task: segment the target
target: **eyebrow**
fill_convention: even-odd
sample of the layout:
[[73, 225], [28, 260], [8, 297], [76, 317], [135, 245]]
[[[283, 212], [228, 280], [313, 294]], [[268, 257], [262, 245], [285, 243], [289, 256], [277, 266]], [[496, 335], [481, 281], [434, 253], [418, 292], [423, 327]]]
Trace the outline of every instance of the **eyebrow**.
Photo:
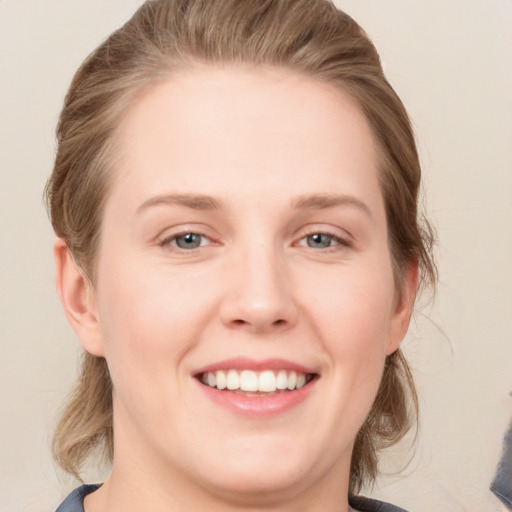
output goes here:
[[150, 207], [160, 205], [178, 205], [197, 210], [212, 210], [219, 209], [220, 205], [218, 201], [210, 196], [191, 194], [168, 194], [164, 195], [156, 196], [147, 200], [138, 207], [136, 212], [137, 214], [144, 210], [148, 209]]
[[[370, 209], [364, 202], [353, 196], [336, 194], [309, 194], [307, 195], [301, 195], [291, 201], [292, 208], [297, 209], [306, 209], [317, 210], [330, 208], [338, 206], [351, 206], [356, 208], [373, 218]], [[187, 207], [196, 210], [215, 210], [220, 209], [220, 202], [211, 196], [196, 194], [166, 194], [153, 197], [147, 200], [138, 207], [136, 212], [137, 214], [153, 206], [164, 205], [178, 205]]]
[[301, 195], [292, 202], [292, 207], [299, 209], [325, 209], [337, 206], [351, 206], [363, 212], [372, 218], [372, 214], [370, 208], [361, 200], [351, 195], [329, 194], [311, 194], [309, 195]]

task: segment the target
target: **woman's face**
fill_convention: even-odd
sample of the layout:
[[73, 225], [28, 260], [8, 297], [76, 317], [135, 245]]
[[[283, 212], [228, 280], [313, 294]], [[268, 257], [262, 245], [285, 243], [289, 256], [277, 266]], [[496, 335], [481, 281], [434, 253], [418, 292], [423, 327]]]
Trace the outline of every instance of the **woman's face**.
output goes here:
[[368, 124], [352, 99], [330, 86], [284, 70], [212, 67], [185, 71], [150, 89], [132, 105], [120, 124], [117, 136], [119, 152], [113, 185], [105, 206], [92, 308], [98, 332], [80, 335], [87, 350], [107, 358], [114, 386], [115, 467], [136, 467], [157, 481], [229, 495], [274, 492], [289, 494], [347, 481], [354, 439], [376, 395], [386, 355], [397, 349], [408, 325], [411, 299], [396, 300], [383, 197], [379, 186], [377, 153]]

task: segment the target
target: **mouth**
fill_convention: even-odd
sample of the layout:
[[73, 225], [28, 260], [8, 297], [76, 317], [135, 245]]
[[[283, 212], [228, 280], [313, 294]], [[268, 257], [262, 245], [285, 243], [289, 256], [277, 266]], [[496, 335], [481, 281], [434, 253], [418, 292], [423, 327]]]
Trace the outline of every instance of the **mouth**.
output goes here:
[[271, 359], [259, 360], [243, 357], [237, 357], [222, 361], [200, 368], [192, 375], [198, 384], [199, 388], [208, 399], [214, 404], [233, 413], [252, 418], [271, 418], [285, 413], [308, 401], [308, 397], [314, 393], [315, 384], [320, 378], [320, 374], [309, 368], [285, 359]]
[[284, 369], [269, 369], [261, 371], [256, 371], [248, 369], [236, 369], [232, 368], [212, 371], [205, 371], [197, 374], [196, 378], [204, 385], [219, 391], [228, 392], [247, 397], [268, 397], [300, 390], [309, 384], [319, 376], [314, 373]]

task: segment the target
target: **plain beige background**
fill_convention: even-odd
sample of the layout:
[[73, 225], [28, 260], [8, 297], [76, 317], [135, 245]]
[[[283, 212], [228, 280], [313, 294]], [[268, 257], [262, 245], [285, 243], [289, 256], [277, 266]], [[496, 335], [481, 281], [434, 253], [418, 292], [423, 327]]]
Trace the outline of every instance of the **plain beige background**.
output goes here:
[[[414, 121], [425, 173], [425, 202], [441, 238], [438, 253], [441, 278], [436, 304], [418, 315], [405, 344], [418, 381], [422, 410], [421, 427], [413, 459], [402, 475], [383, 478], [372, 493], [413, 511], [488, 512], [504, 510], [488, 489], [500, 452], [501, 440], [512, 413], [512, 225], [512, 4], [511, 0], [338, 0], [339, 4], [367, 30], [381, 52], [388, 77], [403, 99]], [[1, 371], [0, 472], [0, 512], [52, 511], [75, 483], [56, 474], [49, 455], [49, 441], [57, 410], [74, 378], [78, 345], [61, 312], [53, 284], [52, 234], [41, 200], [42, 188], [51, 170], [54, 151], [54, 130], [63, 97], [76, 67], [104, 37], [129, 17], [140, 0], [0, 0], [0, 170], [1, 281], [0, 308]], [[406, 442], [385, 457], [386, 466], [392, 469], [408, 461]]]

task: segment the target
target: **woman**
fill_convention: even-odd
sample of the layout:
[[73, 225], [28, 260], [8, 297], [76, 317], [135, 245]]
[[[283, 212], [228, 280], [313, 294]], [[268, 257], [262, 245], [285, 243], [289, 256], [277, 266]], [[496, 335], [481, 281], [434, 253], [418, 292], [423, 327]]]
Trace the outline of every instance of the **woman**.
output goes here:
[[81, 486], [59, 507], [58, 511], [212, 510], [397, 511], [396, 507], [357, 496], [362, 487], [377, 477], [377, 452], [401, 438], [408, 429], [417, 407], [413, 381], [399, 346], [407, 330], [418, 286], [435, 283], [435, 270], [430, 254], [431, 236], [418, 225], [417, 204], [420, 170], [414, 139], [404, 107], [384, 77], [376, 51], [357, 23], [325, 0], [154, 0], [145, 3], [128, 23], [101, 45], [78, 70], [68, 94], [58, 128], [58, 151], [54, 171], [47, 187], [47, 201], [57, 238], [55, 249], [57, 289], [68, 319], [85, 349], [80, 379], [54, 436], [54, 454], [63, 468], [74, 475], [97, 448], [104, 448], [113, 468], [103, 486]]

